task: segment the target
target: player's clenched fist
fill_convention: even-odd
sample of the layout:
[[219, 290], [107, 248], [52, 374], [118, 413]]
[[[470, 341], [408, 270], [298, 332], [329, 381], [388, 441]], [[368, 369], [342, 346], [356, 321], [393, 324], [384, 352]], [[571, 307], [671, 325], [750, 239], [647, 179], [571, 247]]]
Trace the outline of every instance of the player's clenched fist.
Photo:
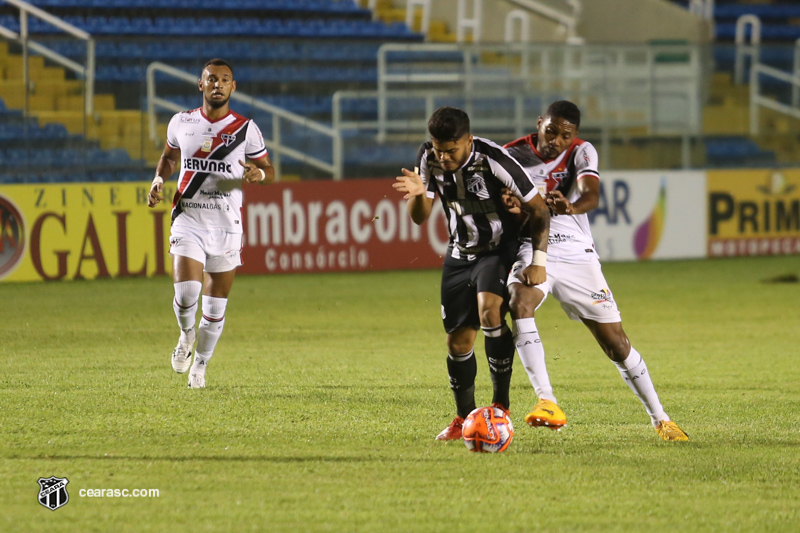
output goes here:
[[258, 183], [263, 184], [271, 182], [272, 180], [268, 180], [266, 172], [262, 169], [252, 164], [240, 160], [239, 162], [244, 168], [245, 172], [242, 178], [245, 182], [252, 183]]
[[163, 200], [163, 188], [164, 180], [160, 176], [156, 176], [152, 182], [150, 191], [148, 195], [148, 206], [152, 208], [153, 207]]
[[426, 188], [421, 177], [417, 172], [413, 172], [407, 169], [403, 168], [402, 171], [404, 175], [396, 177], [397, 182], [393, 184], [393, 188], [399, 192], [405, 193], [403, 199], [408, 199], [417, 196], [424, 195]]
[[546, 271], [544, 266], [534, 265], [528, 265], [523, 271], [522, 276], [525, 285], [530, 286], [538, 285], [546, 281]]

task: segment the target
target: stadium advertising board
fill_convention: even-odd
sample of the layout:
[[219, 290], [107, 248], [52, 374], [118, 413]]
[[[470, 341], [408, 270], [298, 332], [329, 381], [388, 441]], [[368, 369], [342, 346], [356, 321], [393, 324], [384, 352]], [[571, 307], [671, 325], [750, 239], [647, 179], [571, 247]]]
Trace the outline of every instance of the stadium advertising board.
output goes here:
[[337, 182], [319, 181], [274, 184], [266, 187], [248, 187], [245, 194], [245, 237], [242, 273], [259, 273], [321, 272], [432, 268], [441, 266], [447, 243], [443, 212], [437, 199], [431, 218], [421, 227], [411, 221], [402, 195], [393, 190], [391, 178]]
[[596, 247], [602, 261], [623, 261], [657, 259], [701, 258], [706, 256], [705, 211], [705, 172], [634, 171], [626, 172], [602, 171], [601, 176], [601, 193], [599, 205], [589, 216]]
[[[722, 256], [800, 254], [800, 169], [691, 172], [602, 172], [600, 206], [589, 215], [597, 249], [604, 261], [717, 257]], [[404, 200], [391, 187], [392, 179], [299, 182], [247, 187], [244, 212], [245, 232], [242, 273], [284, 273], [439, 268], [447, 243], [443, 213], [437, 200], [430, 220], [421, 227], [411, 223]], [[146, 205], [148, 183], [8, 185], [0, 190], [0, 281], [64, 280], [147, 276], [169, 274], [169, 202], [150, 210]], [[174, 184], [166, 183], [165, 198], [172, 198]]]
[[[151, 210], [145, 205], [149, 184], [117, 183], [87, 184], [5, 185], [0, 192], [0, 278], [4, 281], [45, 281], [144, 276], [166, 274], [169, 270], [168, 240], [169, 234], [169, 204]], [[174, 192], [174, 188], [167, 186], [165, 190], [169, 198]]]
[[[280, 183], [264, 187], [248, 186], [245, 193], [245, 236], [242, 273], [324, 272], [426, 268], [440, 267], [447, 242], [442, 210], [437, 200], [429, 222], [420, 227], [412, 223], [407, 213], [405, 200], [391, 188], [392, 179], [335, 182]], [[149, 184], [111, 184], [17, 185], [4, 187], [0, 195], [0, 277], [5, 281], [64, 280], [148, 276], [170, 273], [169, 242], [169, 201], [152, 210], [145, 203]], [[164, 197], [172, 198], [174, 184], [167, 182]]]
[[708, 257], [800, 254], [800, 170], [792, 169], [773, 170], [740, 170], [708, 171]]

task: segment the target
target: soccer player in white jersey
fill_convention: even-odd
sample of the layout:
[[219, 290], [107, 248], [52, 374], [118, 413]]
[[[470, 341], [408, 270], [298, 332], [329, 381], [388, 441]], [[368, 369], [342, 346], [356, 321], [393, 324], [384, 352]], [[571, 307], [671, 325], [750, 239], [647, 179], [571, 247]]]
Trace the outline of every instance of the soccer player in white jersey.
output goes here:
[[[642, 356], [632, 346], [622, 327], [620, 314], [613, 296], [602, 273], [598, 255], [595, 249], [587, 214], [599, 204], [599, 189], [598, 154], [591, 144], [577, 137], [580, 124], [580, 110], [571, 101], [557, 101], [550, 105], [545, 115], [538, 118], [538, 132], [512, 142], [504, 146], [524, 167], [544, 196], [551, 210], [551, 219], [546, 267], [547, 281], [532, 287], [523, 282], [521, 271], [530, 261], [532, 254], [531, 244], [523, 241], [508, 281], [516, 347], [539, 401], [525, 419], [528, 425], [558, 429], [566, 424], [566, 418], [553, 393], [545, 363], [545, 353], [535, 322], [534, 313], [550, 292], [558, 300], [569, 317], [583, 322], [594, 336], [601, 348], [617, 367], [622, 377], [643, 404], [658, 434], [666, 441], [685, 441], [689, 438], [670, 418], [663, 409]], [[507, 194], [506, 199], [515, 212], [519, 203]]]
[[445, 214], [450, 240], [442, 271], [441, 306], [443, 325], [447, 334], [447, 368], [456, 406], [456, 417], [436, 438], [440, 440], [461, 440], [463, 419], [475, 408], [474, 385], [477, 369], [474, 346], [478, 330], [482, 330], [485, 338], [485, 349], [493, 385], [492, 404], [508, 411], [510, 382], [514, 355], [513, 337], [505, 322], [505, 283], [518, 246], [516, 221], [509, 214], [503, 202], [503, 188], [509, 188], [531, 211], [528, 230], [536, 250], [535, 260], [521, 268], [519, 274], [524, 283], [534, 284], [545, 282], [544, 260], [537, 263], [547, 248], [547, 224], [549, 217], [547, 206], [523, 168], [502, 148], [489, 140], [470, 135], [470, 119], [463, 110], [443, 106], [430, 117], [427, 128], [432, 140], [422, 144], [418, 153], [414, 172], [404, 168], [393, 187], [404, 195], [413, 223], [422, 224], [430, 217], [435, 197], [439, 196]]
[[[236, 89], [232, 66], [220, 59], [211, 59], [204, 66], [197, 86], [203, 97], [202, 107], [173, 115], [167, 130], [167, 142], [156, 168], [156, 173], [148, 197], [148, 206], [153, 207], [163, 199], [163, 185], [180, 165], [181, 169], [172, 209], [170, 247], [173, 264], [174, 297], [173, 308], [181, 331], [179, 341], [172, 354], [172, 368], [179, 373], [189, 372], [188, 387], [204, 389], [206, 368], [223, 329], [228, 296], [232, 286], [237, 266], [241, 266], [243, 182], [266, 184], [274, 181], [274, 169], [270, 162], [261, 132], [255, 123], [230, 110], [229, 98]], [[196, 311], [202, 289], [202, 318], [195, 331]], [[193, 363], [192, 358], [195, 341], [197, 345]]]

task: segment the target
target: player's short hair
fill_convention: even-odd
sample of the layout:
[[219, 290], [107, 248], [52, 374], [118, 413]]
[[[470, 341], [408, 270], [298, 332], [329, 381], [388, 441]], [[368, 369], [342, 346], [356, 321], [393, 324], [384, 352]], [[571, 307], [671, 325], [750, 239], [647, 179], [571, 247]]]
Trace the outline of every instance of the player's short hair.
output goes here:
[[430, 118], [428, 122], [428, 131], [431, 137], [438, 141], [454, 141], [462, 137], [470, 132], [470, 123], [469, 116], [461, 109], [445, 106], [436, 110]]
[[581, 114], [579, 108], [572, 102], [564, 100], [560, 100], [550, 104], [545, 114], [551, 118], [560, 118], [574, 125], [577, 130], [580, 126]]
[[207, 61], [203, 66], [201, 70], [201, 78], [202, 74], [208, 66], [222, 66], [227, 67], [231, 72], [232, 77], [233, 75], [233, 67], [229, 63], [222, 59], [218, 58], [214, 58]]

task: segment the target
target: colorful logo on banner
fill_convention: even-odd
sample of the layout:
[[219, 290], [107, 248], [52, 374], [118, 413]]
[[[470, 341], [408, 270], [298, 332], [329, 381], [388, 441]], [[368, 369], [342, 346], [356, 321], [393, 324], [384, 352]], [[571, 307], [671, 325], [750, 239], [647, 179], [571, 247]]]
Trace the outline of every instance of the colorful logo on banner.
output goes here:
[[11, 200], [1, 195], [0, 196], [0, 279], [12, 272], [20, 262], [24, 252], [26, 240], [25, 224], [21, 212]]
[[708, 253], [709, 257], [756, 255], [773, 255], [800, 254], [800, 170], [784, 169], [778, 170], [708, 171]]
[[649, 259], [656, 250], [661, 239], [665, 224], [666, 210], [666, 180], [662, 178], [660, 187], [657, 199], [652, 211], [645, 221], [638, 226], [634, 234], [633, 247], [638, 259], [641, 260]]

